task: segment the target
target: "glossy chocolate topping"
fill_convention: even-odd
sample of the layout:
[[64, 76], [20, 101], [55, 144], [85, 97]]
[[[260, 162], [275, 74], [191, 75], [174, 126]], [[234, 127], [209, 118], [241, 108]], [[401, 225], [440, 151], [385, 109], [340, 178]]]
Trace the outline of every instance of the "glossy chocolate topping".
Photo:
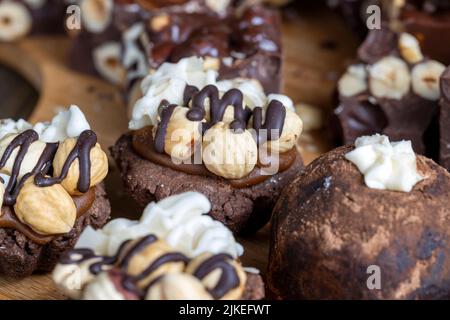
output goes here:
[[90, 177], [91, 167], [90, 152], [97, 142], [97, 137], [95, 133], [89, 129], [80, 134], [75, 146], [68, 156], [66, 161], [64, 164], [59, 177], [48, 177], [42, 173], [38, 173], [35, 178], [35, 184], [40, 187], [45, 187], [60, 183], [67, 177], [70, 167], [75, 160], [78, 160], [79, 166], [79, 179], [77, 185], [77, 190], [83, 193], [88, 191], [90, 187]]
[[211, 289], [208, 289], [209, 293], [216, 299], [220, 299], [222, 297], [228, 292], [233, 289], [239, 286], [240, 282], [238, 275], [235, 269], [227, 260], [232, 260], [231, 256], [227, 254], [217, 254], [207, 259], [197, 267], [193, 274], [197, 278], [201, 280], [203, 279], [213, 271], [219, 268], [222, 272], [219, 280], [215, 287]]
[[264, 168], [272, 165], [276, 162], [278, 165], [278, 172], [282, 172], [288, 169], [293, 163], [297, 156], [297, 152], [294, 148], [287, 152], [275, 155], [270, 155], [263, 161], [259, 160], [256, 167], [247, 177], [236, 180], [228, 180], [215, 175], [208, 170], [206, 168], [203, 164], [194, 164], [194, 159], [189, 163], [176, 164], [172, 161], [170, 156], [164, 153], [159, 153], [155, 150], [152, 132], [152, 127], [147, 127], [133, 132], [132, 141], [133, 150], [142, 157], [152, 162], [162, 166], [188, 174], [206, 176], [223, 180], [224, 183], [228, 183], [234, 188], [246, 188], [264, 182], [272, 176], [263, 173]]

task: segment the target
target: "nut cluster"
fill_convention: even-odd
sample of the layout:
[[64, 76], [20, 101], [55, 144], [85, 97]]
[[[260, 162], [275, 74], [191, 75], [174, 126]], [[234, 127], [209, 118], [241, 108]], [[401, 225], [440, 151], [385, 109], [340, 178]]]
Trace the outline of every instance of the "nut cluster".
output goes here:
[[[37, 186], [34, 180], [36, 174], [41, 174], [36, 169], [41, 158], [46, 151], [48, 145], [55, 145], [57, 144], [47, 144], [39, 140], [32, 142], [28, 148], [22, 160], [18, 159], [21, 148], [15, 147], [4, 166], [0, 168], [0, 172], [11, 179], [0, 184], [0, 203], [3, 203], [3, 199], [7, 192], [14, 193], [11, 186], [14, 184], [18, 194], [13, 206], [16, 217], [23, 223], [39, 234], [46, 235], [64, 234], [71, 231], [75, 223], [77, 215], [77, 208], [72, 197], [84, 194], [76, 188], [80, 177], [78, 158], [68, 164], [68, 159], [78, 139], [72, 138], [67, 138], [57, 146], [56, 153], [50, 161], [43, 169], [48, 165], [52, 165], [54, 178], [59, 178], [64, 165], [70, 165], [67, 174], [61, 182], [46, 186]], [[90, 151], [90, 188], [94, 187], [104, 179], [108, 170], [107, 157], [98, 143]], [[0, 140], [0, 156], [4, 156], [7, 147], [22, 134], [9, 134]], [[16, 165], [21, 167], [15, 178], [16, 182], [11, 182]]]
[[378, 99], [390, 99], [399, 100], [411, 93], [428, 100], [436, 101], [440, 98], [439, 79], [445, 69], [444, 65], [434, 60], [424, 58], [418, 40], [410, 34], [406, 33], [399, 34], [397, 47], [392, 54], [386, 56], [380, 59], [371, 65], [357, 64], [350, 66], [347, 71], [340, 79], [338, 85], [338, 89], [341, 96], [346, 97], [354, 96], [368, 92], [369, 94]]
[[[252, 128], [254, 115], [250, 117], [246, 128], [242, 130], [236, 130], [232, 128], [235, 118], [235, 110], [233, 106], [227, 106], [224, 110], [220, 121], [211, 126], [207, 126], [211, 119], [211, 110], [208, 99], [206, 100], [203, 120], [191, 120], [187, 115], [192, 107], [175, 106], [166, 126], [163, 152], [171, 156], [174, 161], [181, 162], [190, 161], [197, 148], [201, 148], [202, 162], [208, 170], [216, 175], [229, 179], [240, 179], [249, 175], [254, 169], [258, 162], [259, 150], [263, 149], [268, 151], [272, 155], [286, 152], [294, 148], [302, 130], [303, 124], [299, 116], [292, 110], [286, 107], [281, 135], [258, 145], [257, 132]], [[266, 117], [267, 106], [263, 111], [263, 118]], [[202, 134], [202, 129], [206, 123], [207, 129]], [[163, 125], [159, 116], [159, 126]], [[154, 137], [158, 128], [154, 128]]]
[[[246, 284], [246, 274], [240, 263], [228, 256], [221, 260], [220, 264], [214, 265], [207, 270], [206, 274], [198, 275], [198, 270], [213, 258], [222, 256], [205, 253], [190, 259], [176, 251], [165, 242], [150, 235], [145, 237], [124, 243], [114, 257], [101, 257], [86, 249], [75, 249], [67, 254], [57, 266], [53, 273], [53, 279], [61, 290], [72, 298], [81, 299], [110, 299], [114, 297], [120, 299], [166, 300], [197, 299], [207, 300], [218, 299], [228, 300], [241, 298]], [[217, 288], [225, 284], [222, 278], [224, 271], [223, 266], [232, 271], [236, 278], [236, 283], [229, 287]], [[219, 291], [221, 296], [216, 296]]]

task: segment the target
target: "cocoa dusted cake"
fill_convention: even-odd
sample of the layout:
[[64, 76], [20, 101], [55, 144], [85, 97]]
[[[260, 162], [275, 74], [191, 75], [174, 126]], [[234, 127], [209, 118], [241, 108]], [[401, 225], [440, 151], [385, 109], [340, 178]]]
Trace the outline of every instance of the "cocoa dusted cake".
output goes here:
[[450, 299], [450, 257], [448, 251], [450, 232], [448, 217], [450, 213], [450, 174], [430, 159], [415, 154], [410, 141], [390, 142], [387, 136], [374, 135], [358, 138], [354, 146], [347, 146], [336, 149], [322, 156], [309, 165], [297, 179], [283, 193], [274, 209], [269, 264], [267, 276], [268, 296], [278, 299]]
[[110, 207], [102, 182], [108, 171], [108, 159], [97, 142], [97, 138], [79, 108], [72, 105], [69, 110], [60, 112], [51, 122], [32, 125], [23, 120], [16, 121], [8, 119], [0, 121], [0, 203], [1, 207], [0, 218], [0, 274], [17, 277], [25, 277], [37, 271], [44, 272], [52, 270], [62, 254], [72, 248], [84, 228], [89, 225], [95, 228], [103, 226], [110, 214]]
[[335, 119], [336, 135], [340, 144], [346, 144], [353, 143], [356, 138], [362, 135], [369, 135], [377, 133], [383, 133], [396, 140], [406, 139], [412, 141], [415, 151], [419, 153], [430, 157], [437, 158], [439, 137], [438, 128], [439, 100], [440, 96], [439, 79], [446, 67], [442, 63], [424, 56], [421, 50], [419, 40], [409, 33], [397, 33], [385, 27], [381, 30], [372, 30], [358, 51], [359, 61], [348, 67], [347, 71], [340, 79], [338, 83], [339, 106], [335, 109]]
[[4, 0], [0, 0], [0, 41], [10, 42], [18, 40], [28, 35], [37, 34], [55, 34], [64, 32], [64, 22], [67, 6], [63, 0], [18, 0], [14, 1]]
[[174, 64], [166, 63], [144, 80], [142, 88], [144, 95], [135, 105], [129, 127], [131, 131], [123, 135], [111, 149], [112, 155], [120, 169], [126, 190], [141, 206], [177, 193], [188, 191], [197, 191], [206, 195], [212, 203], [211, 215], [222, 222], [234, 232], [252, 231], [258, 229], [268, 221], [272, 208], [280, 193], [303, 168], [302, 160], [296, 149], [296, 143], [302, 129], [302, 122], [293, 109], [292, 101], [287, 96], [277, 95], [266, 96], [260, 84], [255, 80], [238, 78], [231, 80], [217, 81], [217, 72], [207, 67], [201, 58], [191, 57]]
[[63, 256], [53, 272], [53, 279], [62, 292], [72, 299], [103, 300], [230, 300], [258, 300], [264, 298], [264, 285], [258, 271], [253, 268], [244, 268], [238, 259], [243, 253], [243, 248], [235, 240], [231, 232], [221, 223], [206, 215], [212, 207], [204, 195], [194, 192], [189, 192], [169, 197], [157, 203], [152, 203], [148, 205], [139, 221], [123, 219], [112, 220], [102, 229], [96, 231], [89, 227], [82, 234], [75, 248]]

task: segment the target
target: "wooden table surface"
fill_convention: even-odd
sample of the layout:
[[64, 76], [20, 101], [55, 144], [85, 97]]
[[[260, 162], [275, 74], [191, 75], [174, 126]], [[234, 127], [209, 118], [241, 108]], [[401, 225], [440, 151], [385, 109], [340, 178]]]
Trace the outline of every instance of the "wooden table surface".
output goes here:
[[[40, 37], [25, 40], [17, 44], [0, 44], [0, 118], [28, 118], [31, 122], [49, 120], [61, 105], [78, 104], [85, 113], [93, 128], [98, 134], [100, 142], [105, 149], [114, 143], [118, 136], [126, 130], [126, 111], [117, 89], [97, 79], [73, 72], [66, 67], [66, 55], [69, 45], [69, 39]], [[291, 16], [283, 25], [283, 38], [285, 50], [284, 91], [296, 102], [302, 101], [326, 110], [331, 107], [332, 95], [337, 78], [345, 66], [353, 57], [356, 47], [356, 42], [338, 17], [328, 11], [314, 10]], [[48, 275], [36, 275], [20, 280], [0, 277], [0, 299], [65, 299], [57, 290]], [[259, 268], [264, 273], [267, 265], [269, 234], [268, 226], [253, 236], [239, 239], [246, 249], [243, 259], [245, 265]], [[112, 165], [106, 183], [113, 210], [113, 217], [122, 216], [136, 218], [140, 216], [139, 209], [124, 195], [117, 169]], [[305, 161], [309, 162], [330, 147], [320, 136], [315, 135], [304, 140], [301, 147]]]

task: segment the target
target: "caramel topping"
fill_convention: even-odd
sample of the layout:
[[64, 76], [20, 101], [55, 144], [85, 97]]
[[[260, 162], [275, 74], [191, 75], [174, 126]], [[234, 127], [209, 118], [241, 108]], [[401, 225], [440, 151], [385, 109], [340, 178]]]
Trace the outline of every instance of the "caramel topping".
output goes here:
[[[0, 228], [9, 228], [14, 229], [24, 234], [28, 238], [32, 241], [40, 245], [44, 245], [54, 239], [55, 235], [49, 236], [40, 234], [34, 231], [28, 226], [19, 221], [15, 214], [13, 209], [9, 206], [4, 206], [1, 208], [0, 223]], [[85, 214], [92, 206], [95, 199], [95, 188], [91, 188], [88, 192], [80, 196], [76, 196], [72, 197], [74, 202], [77, 209], [77, 218], [79, 218]]]
[[142, 157], [159, 165], [168, 167], [174, 170], [193, 175], [199, 175], [213, 177], [218, 179], [222, 179], [230, 184], [234, 188], [244, 188], [253, 186], [263, 182], [270, 178], [271, 175], [264, 174], [263, 169], [278, 161], [278, 172], [282, 172], [286, 170], [292, 165], [296, 158], [297, 152], [294, 148], [287, 152], [265, 159], [264, 163], [258, 162], [256, 167], [247, 177], [236, 180], [228, 180], [217, 176], [212, 173], [202, 164], [193, 164], [193, 158], [190, 164], [186, 163], [178, 164], [173, 163], [170, 156], [166, 154], [159, 153], [155, 150], [154, 145], [152, 131], [152, 127], [147, 127], [133, 132], [132, 139], [132, 145], [134, 150]]

